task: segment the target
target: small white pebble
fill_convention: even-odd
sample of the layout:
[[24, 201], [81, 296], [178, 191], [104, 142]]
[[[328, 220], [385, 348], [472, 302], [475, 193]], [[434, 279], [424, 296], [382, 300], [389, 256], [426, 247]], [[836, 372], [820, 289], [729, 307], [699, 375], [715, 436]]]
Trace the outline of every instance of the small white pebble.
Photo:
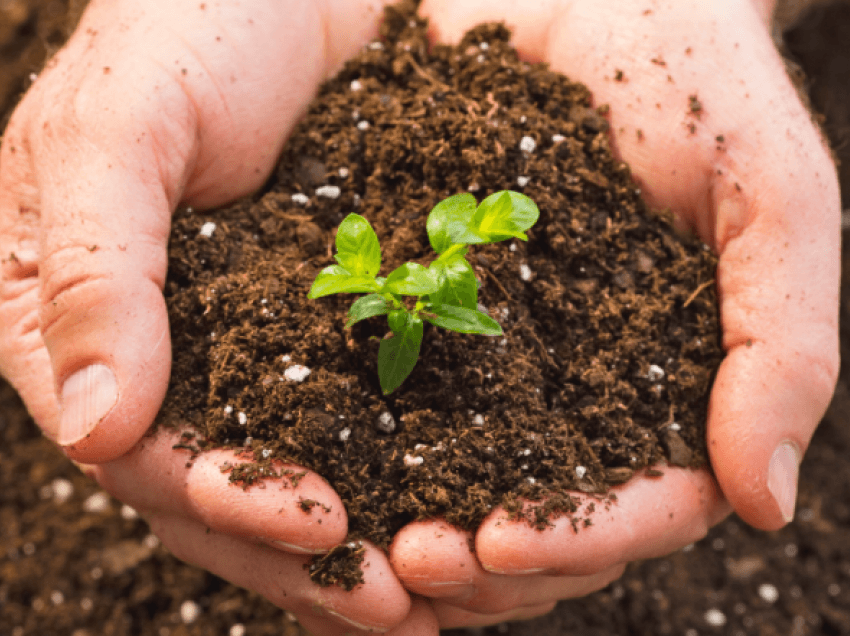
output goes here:
[[408, 454], [405, 454], [403, 461], [406, 467], [412, 467], [420, 465], [424, 462], [424, 458], [420, 456], [416, 456]]
[[212, 237], [217, 225], [213, 222], [205, 222], [199, 231], [199, 235], [209, 238]]
[[338, 173], [341, 178], [346, 178], [348, 177], [350, 173], [349, 169], [345, 167], [341, 167], [340, 169], [339, 167]]
[[657, 382], [665, 377], [665, 373], [663, 369], [657, 365], [652, 364], [654, 365], [650, 365], [649, 370], [646, 377], [650, 382]]
[[63, 604], [65, 599], [64, 595], [60, 590], [55, 590], [51, 592], [50, 599], [53, 604], [57, 606]]
[[524, 115], [522, 115], [519, 120], [521, 124], [525, 124], [527, 121], [527, 117]]
[[187, 600], [182, 603], [180, 609], [180, 617], [184, 624], [190, 624], [196, 621], [200, 615], [201, 609], [199, 605], [193, 601]]
[[668, 427], [668, 429], [672, 431], [677, 432], [681, 430], [681, 425], [676, 422], [672, 422]]
[[528, 136], [524, 136], [521, 140], [519, 145], [520, 149], [523, 153], [532, 153], [536, 148], [536, 142], [532, 137]]
[[351, 81], [350, 86], [350, 90], [355, 92], [360, 91], [363, 87], [363, 86], [360, 80], [355, 79]]
[[381, 50], [384, 48], [382, 43], [379, 41], [374, 41], [368, 44], [368, 48], [371, 50]]
[[520, 276], [523, 281], [527, 282], [532, 279], [532, 269], [526, 264], [524, 263], [520, 265]]
[[152, 550], [157, 549], [160, 545], [160, 539], [156, 535], [152, 534], [147, 534], [142, 541], [142, 545], [147, 548]]
[[370, 128], [370, 124], [367, 120], [362, 120], [357, 123], [357, 129], [361, 131], [365, 131], [369, 129]]
[[281, 361], [285, 363], [287, 363], [291, 361], [292, 359], [290, 355], [286, 354], [281, 357]]
[[714, 608], [706, 611], [704, 615], [704, 619], [710, 626], [721, 627], [725, 625], [727, 621], [726, 615], [719, 609]]
[[52, 493], [53, 499], [57, 504], [61, 504], [65, 502], [73, 495], [74, 489], [73, 485], [68, 479], [58, 478], [53, 480], [50, 486]]
[[120, 512], [121, 517], [126, 520], [136, 520], [139, 516], [138, 512], [135, 509], [128, 505], [124, 504], [121, 509]]
[[485, 60], [486, 59], [484, 55], [483, 54], [479, 54], [476, 59], [477, 62], [479, 63], [483, 63]]
[[83, 508], [86, 512], [93, 513], [100, 513], [106, 511], [109, 506], [109, 496], [104, 492], [98, 492], [88, 497], [83, 504]]
[[479, 44], [479, 48], [483, 51], [485, 51], [489, 49], [489, 43], [485, 42], [483, 42]]
[[230, 405], [226, 405], [223, 410], [225, 415], [231, 415], [233, 411], [233, 407]]
[[587, 468], [583, 466], [576, 466], [575, 471], [576, 475], [579, 479], [583, 479], [587, 471]]
[[237, 416], [238, 423], [243, 426], [247, 425], [248, 420], [247, 415], [243, 412], [239, 412]]
[[296, 193], [291, 196], [292, 201], [300, 205], [306, 205], [309, 201], [309, 197], [302, 193]]
[[566, 137], [560, 134], [554, 134], [551, 139], [553, 143], [559, 143], [565, 140], [567, 138]]
[[237, 623], [232, 626], [229, 631], [229, 636], [245, 636], [246, 632], [246, 627], [242, 624]]
[[533, 477], [532, 476], [528, 476], [526, 479], [528, 483], [533, 484], [537, 483], [536, 482], [536, 479]]
[[340, 431], [338, 435], [339, 441], [343, 442], [347, 441], [350, 437], [351, 433], [352, 432], [350, 428], [346, 427], [341, 430]]
[[379, 431], [388, 434], [394, 432], [396, 427], [396, 423], [394, 417], [389, 411], [384, 411], [379, 417], [377, 423], [377, 427]]
[[476, 426], [483, 426], [485, 422], [484, 416], [480, 414], [476, 414], [473, 419], [473, 424]]
[[514, 253], [517, 249], [517, 247], [515, 243], [511, 243], [509, 246], [509, 250]]
[[335, 199], [339, 197], [341, 193], [341, 189], [337, 186], [333, 185], [325, 185], [316, 189], [316, 195], [319, 196], [328, 198]]
[[518, 176], [516, 182], [517, 180], [517, 185], [520, 187], [525, 187], [529, 182], [530, 181], [530, 177], [526, 176]]
[[271, 451], [268, 449], [263, 449], [261, 453], [263, 458], [266, 459], [268, 459], [271, 455]]
[[776, 602], [779, 598], [779, 593], [778, 589], [773, 584], [766, 583], [759, 586], [758, 591], [759, 596], [766, 602], [772, 604]]
[[311, 374], [311, 370], [305, 366], [296, 364], [287, 368], [284, 372], [284, 376], [287, 380], [297, 382], [302, 382]]

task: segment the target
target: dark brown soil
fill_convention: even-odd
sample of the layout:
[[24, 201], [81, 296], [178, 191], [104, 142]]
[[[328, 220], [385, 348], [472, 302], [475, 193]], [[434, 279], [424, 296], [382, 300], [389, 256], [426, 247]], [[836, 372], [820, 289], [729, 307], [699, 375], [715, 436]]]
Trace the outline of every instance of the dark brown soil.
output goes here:
[[[177, 562], [152, 540], [144, 523], [107, 498], [105, 508], [97, 507], [99, 490], [38, 434], [8, 387], [0, 387], [0, 485], [0, 634], [75, 634], [140, 634], [146, 636], [181, 634], [226, 634], [233, 624], [243, 624], [247, 634], [304, 634], [275, 607], [208, 574]], [[759, 533], [733, 518], [716, 527], [706, 540], [664, 559], [632, 565], [622, 579], [605, 590], [581, 600], [562, 603], [551, 615], [534, 621], [479, 630], [473, 633], [526, 635], [583, 634], [605, 636], [636, 634], [850, 634], [850, 431], [846, 425], [850, 412], [850, 386], [844, 372], [834, 401], [803, 463], [797, 521], [778, 533]], [[849, 359], [850, 289], [846, 275], [842, 297], [842, 354]], [[194, 623], [183, 623], [179, 609], [186, 602], [198, 603], [201, 611]], [[832, 87], [832, 107], [846, 103], [846, 82]], [[825, 17], [832, 30], [838, 22], [850, 28], [850, 17], [840, 13]], [[846, 53], [847, 37], [838, 37], [825, 45]], [[719, 610], [725, 624], [712, 627], [708, 610]], [[66, 502], [56, 497], [68, 488], [56, 479], [68, 479], [73, 490]], [[764, 585], [775, 585], [779, 598], [771, 600]], [[826, 32], [819, 23], [811, 23], [806, 33]], [[850, 275], [850, 256], [844, 256], [845, 273]], [[822, 68], [805, 66], [811, 76]]]
[[[611, 158], [605, 119], [592, 106], [588, 90], [540, 66], [519, 62], [504, 26], [484, 26], [467, 35], [458, 46], [427, 48], [425, 25], [410, 8], [389, 10], [381, 35], [322, 90], [288, 144], [266, 193], [225, 210], [175, 216], [167, 290], [175, 356], [170, 393], [161, 412], [161, 422], [191, 422], [201, 430], [199, 444], [247, 447], [265, 471], [275, 458], [307, 467], [326, 477], [347, 506], [350, 534], [386, 546], [399, 528], [415, 519], [441, 517], [465, 529], [474, 529], [497, 504], [520, 512], [518, 496], [547, 501], [527, 518], [542, 528], [551, 514], [575, 513], [574, 528], [593, 520], [564, 490], [604, 493], [639, 469], [665, 462], [694, 467], [705, 463], [705, 415], [711, 378], [722, 357], [713, 282], [715, 259], [703, 244], [677, 236], [668, 221], [647, 211], [625, 165]], [[388, 329], [385, 320], [369, 320], [344, 331], [351, 295], [310, 301], [305, 296], [320, 269], [332, 263], [333, 231], [348, 212], [356, 211], [373, 224], [383, 247], [384, 275], [407, 260], [425, 262], [432, 257], [425, 229], [426, 214], [443, 197], [470, 190], [481, 196], [512, 187], [536, 200], [542, 215], [528, 240], [473, 248], [470, 258], [480, 283], [479, 301], [503, 326], [504, 338], [461, 335], [427, 326], [420, 360], [409, 379], [389, 397], [381, 394], [376, 367], [378, 344]], [[311, 369], [305, 382], [287, 381], [284, 370], [297, 363]], [[233, 480], [249, 484], [253, 474], [240, 470]], [[199, 231], [210, 220], [217, 226], [210, 238]], [[533, 152], [521, 150], [522, 139], [533, 140]], [[321, 195], [329, 187], [337, 187], [338, 199]]]

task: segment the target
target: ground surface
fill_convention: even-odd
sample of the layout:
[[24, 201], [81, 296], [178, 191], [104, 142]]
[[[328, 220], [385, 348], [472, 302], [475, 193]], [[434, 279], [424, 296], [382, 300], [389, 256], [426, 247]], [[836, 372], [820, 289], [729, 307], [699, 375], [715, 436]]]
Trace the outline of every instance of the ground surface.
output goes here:
[[[203, 572], [178, 563], [152, 538], [143, 522], [104, 495], [38, 435], [8, 387], [0, 391], [0, 593], [0, 634], [75, 634], [138, 634], [149, 636], [180, 634], [227, 634], [233, 625], [244, 624], [247, 634], [301, 634], [282, 611]], [[477, 633], [554, 635], [703, 634], [850, 634], [850, 426], [850, 378], [844, 372], [834, 400], [803, 464], [797, 520], [779, 533], [758, 533], [733, 518], [719, 525], [699, 544], [660, 560], [633, 565], [619, 582], [583, 600], [562, 603], [554, 614], [528, 623], [494, 627]], [[813, 103], [827, 115], [826, 125], [841, 155], [847, 118], [847, 48], [850, 17], [842, 8], [809, 23], [788, 39], [812, 79]], [[10, 28], [0, 48], [6, 62], [27, 51], [30, 56], [14, 70], [22, 87], [29, 73], [37, 70], [40, 26], [63, 10], [63, 3], [44, 3]], [[845, 256], [842, 302], [842, 352], [845, 360], [850, 352], [850, 257]], [[6, 34], [7, 6], [28, 8], [38, 3], [9, 3], [0, 8], [0, 34]], [[192, 622], [185, 621], [193, 615], [194, 603], [200, 611]]]

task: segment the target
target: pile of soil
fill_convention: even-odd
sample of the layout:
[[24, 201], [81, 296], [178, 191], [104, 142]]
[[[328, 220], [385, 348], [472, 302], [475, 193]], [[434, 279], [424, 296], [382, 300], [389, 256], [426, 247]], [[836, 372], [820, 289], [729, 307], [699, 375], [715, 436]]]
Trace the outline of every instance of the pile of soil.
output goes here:
[[[0, 579], [0, 633], [15, 636], [92, 636], [96, 634], [150, 636], [194, 636], [221, 634], [307, 636], [289, 616], [255, 595], [233, 587], [212, 575], [176, 561], [151, 535], [145, 523], [81, 475], [68, 460], [40, 435], [12, 391], [0, 382]], [[528, 622], [446, 633], [455, 635], [562, 636], [569, 634], [612, 636], [635, 634], [802, 636], [850, 634], [850, 427], [850, 377], [844, 368], [835, 398], [803, 461], [796, 521], [779, 532], [764, 533], [752, 530], [733, 517], [714, 528], [705, 540], [665, 558], [631, 565], [621, 579], [604, 590], [581, 599], [562, 603], [548, 616]], [[831, 134], [843, 131], [836, 123], [847, 117], [850, 87], [839, 72], [842, 60], [849, 59], [850, 9], [839, 4], [821, 12], [793, 33], [794, 50], [823, 100], [812, 99], [827, 116], [827, 129]], [[850, 360], [850, 253], [845, 248], [841, 311], [843, 359]], [[22, 78], [34, 71], [5, 40], [0, 40], [0, 60]], [[837, 145], [840, 134], [831, 137], [842, 160], [850, 166], [850, 144]], [[44, 28], [35, 16], [29, 24], [30, 45], [40, 45], [35, 34]], [[842, 181], [845, 201], [850, 201], [850, 183]], [[42, 2], [62, 8], [63, 1]]]
[[[345, 502], [351, 537], [386, 546], [397, 531], [412, 520], [439, 517], [465, 529], [474, 529], [495, 506], [504, 505], [542, 529], [553, 514], [573, 514], [574, 527], [593, 522], [591, 510], [579, 509], [567, 490], [602, 494], [643, 468], [665, 462], [685, 466], [705, 465], [705, 418], [711, 379], [722, 357], [713, 279], [716, 260], [704, 244], [676, 234], [669, 219], [648, 212], [625, 164], [612, 158], [603, 108], [593, 109], [587, 89], [544, 67], [520, 62], [503, 25], [484, 25], [468, 33], [457, 46], [427, 46], [426, 27], [411, 2], [388, 9], [380, 36], [324, 86], [287, 145], [275, 175], [262, 194], [223, 210], [200, 214], [185, 210], [174, 217], [166, 297], [173, 332], [174, 368], [160, 423], [194, 425], [199, 447], [223, 446], [250, 451], [256, 463], [230, 475], [244, 485], [265, 477], [276, 459], [308, 467], [326, 478]], [[524, 241], [473, 247], [469, 257], [480, 283], [479, 302], [504, 328], [503, 338], [463, 335], [427, 326], [419, 362], [400, 389], [385, 397], [378, 384], [377, 349], [388, 328], [385, 319], [368, 320], [344, 331], [351, 295], [309, 300], [305, 297], [318, 272], [330, 263], [335, 227], [353, 210], [373, 224], [383, 250], [383, 275], [406, 261], [433, 261], [424, 225], [430, 208], [448, 195], [470, 191], [481, 197], [505, 188], [521, 191], [536, 201], [542, 216]], [[303, 382], [287, 378], [296, 364], [311, 371]], [[523, 513], [519, 497], [546, 502]]]

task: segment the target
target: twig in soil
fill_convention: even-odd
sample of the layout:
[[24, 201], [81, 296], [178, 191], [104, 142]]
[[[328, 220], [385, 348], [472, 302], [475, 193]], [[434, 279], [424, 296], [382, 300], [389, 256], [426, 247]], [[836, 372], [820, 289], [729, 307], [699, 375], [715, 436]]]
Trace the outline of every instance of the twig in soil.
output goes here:
[[684, 303], [683, 308], [688, 307], [696, 298], [702, 291], [715, 282], [713, 278], [710, 280], [705, 282], [698, 286], [696, 290], [692, 293]]
[[510, 295], [495, 275], [495, 274], [484, 268], [480, 268], [480, 271], [483, 271], [488, 277], [498, 288], [504, 296], [507, 301], [511, 299]]

